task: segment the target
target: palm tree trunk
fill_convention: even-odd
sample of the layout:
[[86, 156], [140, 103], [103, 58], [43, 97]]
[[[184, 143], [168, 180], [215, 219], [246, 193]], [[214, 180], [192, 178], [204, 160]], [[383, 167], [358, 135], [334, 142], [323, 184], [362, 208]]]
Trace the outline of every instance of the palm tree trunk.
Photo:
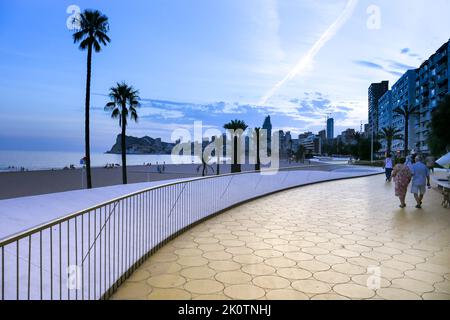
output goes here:
[[241, 165], [239, 164], [238, 157], [238, 138], [236, 135], [234, 138], [234, 170], [231, 171], [236, 172], [241, 172]]
[[91, 165], [90, 156], [90, 98], [91, 76], [92, 50], [92, 45], [89, 45], [88, 49], [87, 64], [86, 90], [85, 105], [85, 158], [86, 172], [87, 188], [92, 189]]
[[[122, 168], [123, 184], [127, 184], [127, 177], [126, 158], [126, 151], [127, 153], [126, 146], [126, 119], [123, 112], [122, 113], [122, 126], [121, 141], [122, 161]], [[122, 107], [122, 110], [124, 110], [124, 107]]]

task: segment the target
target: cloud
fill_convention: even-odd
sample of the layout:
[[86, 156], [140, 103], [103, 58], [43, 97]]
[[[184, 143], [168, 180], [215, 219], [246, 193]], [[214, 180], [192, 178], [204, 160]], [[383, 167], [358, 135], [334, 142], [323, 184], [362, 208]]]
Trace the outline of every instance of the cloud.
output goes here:
[[419, 54], [414, 52], [409, 48], [404, 48], [400, 50], [400, 52], [402, 55], [406, 55], [410, 57], [415, 58], [420, 61], [424, 60], [422, 56]]
[[300, 74], [309, 66], [310, 66], [314, 58], [324, 45], [336, 35], [339, 30], [347, 21], [352, 15], [356, 7], [358, 0], [349, 0], [346, 5], [345, 9], [340, 15], [333, 23], [321, 36], [308, 51], [305, 56], [301, 57], [301, 58], [288, 74], [267, 92], [260, 100], [259, 105], [265, 105], [280, 88], [284, 86], [284, 84], [288, 82]]
[[[373, 62], [365, 60], [355, 60], [354, 63], [361, 66], [372, 69], [379, 70], [386, 72], [395, 76], [402, 76], [404, 71], [411, 69], [414, 69], [414, 67], [410, 67], [406, 65], [396, 62], [389, 60], [391, 61], [390, 66], [391, 68], [388, 68], [380, 64]], [[391, 69], [393, 66], [395, 70], [396, 69], [403, 69], [403, 72], [396, 71]], [[406, 67], [408, 69], [400, 68], [402, 67]]]
[[401, 54], [407, 54], [412, 50], [409, 48], [405, 48], [401, 49]]
[[391, 60], [385, 60], [390, 63], [390, 67], [395, 69], [399, 69], [403, 71], [411, 70], [412, 69], [416, 69], [416, 67], [404, 64], [403, 63]]
[[384, 67], [376, 63], [368, 61], [362, 60], [356, 60], [358, 61], [354, 61], [354, 63], [362, 66], [374, 69], [383, 70], [384, 70]]

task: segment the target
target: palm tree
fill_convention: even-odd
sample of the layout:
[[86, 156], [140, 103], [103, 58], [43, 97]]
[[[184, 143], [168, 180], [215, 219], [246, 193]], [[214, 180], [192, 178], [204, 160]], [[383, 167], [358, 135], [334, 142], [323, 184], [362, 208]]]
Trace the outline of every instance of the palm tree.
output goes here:
[[409, 129], [409, 122], [411, 117], [419, 114], [419, 107], [410, 104], [406, 104], [402, 107], [397, 107], [397, 108], [393, 110], [394, 114], [398, 115], [404, 118], [404, 124], [405, 126], [403, 138], [404, 138], [404, 155], [407, 156], [408, 152]]
[[256, 140], [256, 158], [255, 171], [260, 171], [260, 132], [261, 128], [257, 127], [253, 130], [255, 130]]
[[395, 140], [401, 140], [403, 137], [402, 133], [401, 135], [401, 130], [392, 126], [388, 126], [390, 127], [383, 128], [380, 134], [380, 139], [385, 140], [387, 144], [387, 153], [390, 154], [391, 152], [392, 146], [392, 142]]
[[126, 129], [128, 117], [137, 123], [138, 117], [136, 109], [139, 105], [139, 100], [138, 91], [131, 86], [129, 86], [124, 82], [118, 84], [114, 87], [110, 88], [109, 96], [111, 100], [105, 107], [105, 111], [111, 111], [111, 118], [119, 118], [119, 124], [121, 128], [121, 142], [122, 166], [123, 184], [127, 184], [126, 153]]
[[224, 129], [230, 130], [234, 131], [232, 132], [233, 138], [233, 161], [232, 165], [231, 170], [232, 173], [241, 172], [241, 166], [239, 162], [238, 164], [238, 139], [239, 141], [241, 137], [241, 133], [237, 130], [240, 130], [245, 131], [248, 127], [244, 121], [240, 120], [232, 120], [232, 121], [224, 125]]
[[87, 181], [87, 188], [92, 188], [92, 186], [90, 152], [90, 119], [89, 115], [90, 107], [91, 68], [92, 60], [92, 55], [93, 49], [97, 52], [101, 52], [102, 46], [106, 46], [110, 42], [110, 38], [106, 35], [109, 30], [108, 17], [96, 10], [86, 10], [76, 19], [78, 20], [79, 30], [73, 34], [74, 43], [80, 42], [79, 49], [82, 50], [87, 50], [87, 72], [86, 85], [85, 108], [85, 158]]

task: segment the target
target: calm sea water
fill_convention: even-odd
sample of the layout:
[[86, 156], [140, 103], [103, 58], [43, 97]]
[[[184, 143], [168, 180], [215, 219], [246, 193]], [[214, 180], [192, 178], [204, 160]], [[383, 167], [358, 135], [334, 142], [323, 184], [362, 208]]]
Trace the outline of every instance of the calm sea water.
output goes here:
[[[78, 152], [24, 151], [8, 151], [0, 150], [0, 171], [15, 171], [23, 167], [28, 170], [55, 169], [61, 169], [72, 164], [76, 167], [81, 167], [80, 163], [80, 159], [84, 157], [84, 153]], [[171, 155], [127, 155], [127, 165], [142, 165], [145, 163], [150, 163], [155, 164], [156, 162], [169, 164], [173, 163]], [[100, 153], [91, 153], [91, 165], [95, 167], [102, 167], [109, 163], [116, 163], [121, 164], [121, 155]], [[188, 156], [182, 159], [184, 163], [192, 163], [192, 160], [198, 161]], [[7, 169], [13, 165], [16, 169]]]

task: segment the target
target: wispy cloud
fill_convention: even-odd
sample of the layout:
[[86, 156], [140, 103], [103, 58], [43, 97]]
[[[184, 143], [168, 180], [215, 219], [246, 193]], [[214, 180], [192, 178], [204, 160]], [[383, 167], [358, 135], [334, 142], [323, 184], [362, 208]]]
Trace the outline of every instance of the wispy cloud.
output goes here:
[[259, 103], [261, 105], [265, 105], [269, 100], [283, 85], [291, 80], [300, 74], [304, 71], [306, 67], [310, 65], [314, 58], [324, 45], [330, 40], [334, 37], [339, 30], [346, 22], [352, 15], [357, 4], [359, 0], [349, 0], [346, 5], [345, 9], [341, 14], [325, 32], [321, 36], [308, 51], [305, 56], [303, 56], [289, 73], [280, 81], [265, 94], [261, 99]]
[[[388, 68], [380, 64], [374, 62], [363, 60], [355, 60], [354, 63], [361, 66], [372, 69], [383, 71], [395, 76], [399, 76], [403, 75], [403, 72], [399, 72], [399, 71]], [[400, 69], [403, 71], [409, 70], [409, 66], [396, 62], [391, 61], [390, 65], [396, 69]], [[402, 68], [405, 67], [407, 68]], [[412, 66], [411, 69], [413, 68]]]

